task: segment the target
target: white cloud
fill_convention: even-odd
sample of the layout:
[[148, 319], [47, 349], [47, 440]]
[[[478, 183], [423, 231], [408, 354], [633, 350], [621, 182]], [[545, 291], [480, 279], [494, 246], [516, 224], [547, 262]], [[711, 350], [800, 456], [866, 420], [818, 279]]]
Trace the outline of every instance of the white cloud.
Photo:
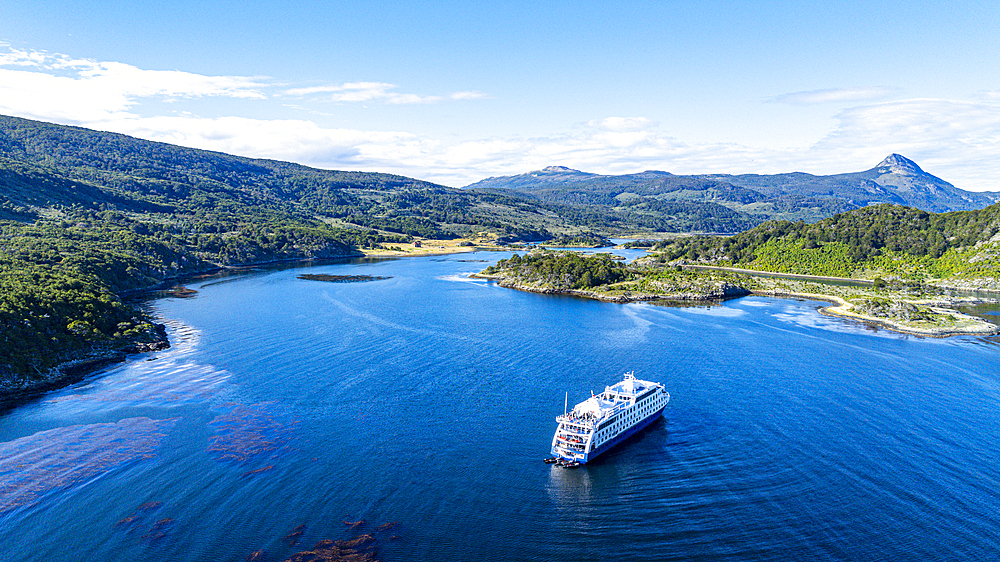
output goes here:
[[378, 101], [390, 104], [416, 104], [435, 103], [446, 99], [461, 100], [481, 99], [487, 97], [485, 93], [473, 91], [465, 91], [455, 92], [446, 96], [430, 95], [426, 96], [409, 93], [402, 93], [391, 91], [399, 87], [393, 84], [380, 82], [348, 82], [348, 83], [301, 88], [293, 88], [285, 91], [286, 95], [299, 97], [317, 94], [330, 94], [321, 98], [329, 101], [341, 103], [346, 102], [363, 102]]
[[356, 169], [367, 162], [372, 152], [378, 154], [385, 148], [394, 147], [399, 148], [423, 142], [413, 135], [403, 132], [323, 128], [309, 120], [266, 120], [237, 117], [202, 118], [191, 116], [166, 116], [158, 117], [125, 119], [95, 124], [99, 128], [152, 140], [252, 157], [267, 158], [334, 167]]
[[995, 156], [1000, 153], [1000, 103], [989, 101], [968, 101], [937, 99], [910, 99], [867, 105], [846, 109], [838, 114], [839, 127], [811, 149], [819, 154], [840, 154], [846, 159], [875, 158], [879, 154], [900, 153], [916, 161], [925, 170], [963, 189], [1000, 191], [1000, 161]]
[[466, 100], [483, 99], [489, 97], [488, 95], [482, 92], [476, 91], [460, 91], [450, 94], [448, 97], [455, 100]]
[[644, 117], [634, 117], [630, 118], [624, 117], [609, 117], [602, 119], [588, 120], [587, 125], [593, 128], [617, 132], [634, 131], [639, 131], [655, 127], [656, 123]]
[[805, 91], [782, 94], [766, 100], [767, 102], [794, 105], [806, 105], [849, 102], [870, 101], [884, 98], [897, 93], [899, 89], [884, 87], [873, 87], [869, 88], [834, 88]]
[[[605, 117], [567, 124], [566, 130], [534, 137], [491, 136], [488, 130], [477, 138], [446, 140], [412, 131], [375, 131], [322, 126], [320, 121], [301, 119], [259, 119], [224, 114], [204, 116], [177, 113], [153, 102], [202, 97], [260, 99], [262, 104], [286, 105], [290, 98], [314, 96], [343, 103], [423, 104], [446, 100], [467, 100], [488, 97], [481, 92], [461, 91], [435, 97], [400, 92], [393, 83], [360, 81], [291, 89], [258, 77], [208, 76], [178, 71], [150, 71], [115, 62], [101, 62], [39, 52], [10, 50], [0, 53], [0, 113], [129, 134], [148, 139], [253, 157], [272, 158], [326, 168], [392, 172], [460, 187], [489, 176], [518, 174], [555, 164], [609, 175], [655, 169], [678, 173], [774, 173], [796, 171], [823, 174], [865, 170], [895, 151], [915, 160], [922, 168], [964, 189], [1000, 191], [1000, 92], [980, 92], [974, 101], [908, 99], [848, 107], [836, 115], [836, 126], [824, 137], [806, 148], [760, 147], [729, 143], [689, 143], [675, 137], [647, 117]], [[868, 90], [825, 90], [799, 93], [799, 102], [848, 101], [888, 90], [875, 88]], [[302, 109], [313, 112], [315, 120], [330, 119], [303, 102]], [[144, 116], [135, 107], [142, 100]]]
[[103, 62], [72, 58], [62, 55], [12, 49], [6, 53], [0, 53], [0, 67], [15, 67], [15, 69], [0, 68], [0, 111], [43, 118], [56, 117], [66, 120], [85, 122], [122, 112], [137, 104], [137, 99], [154, 97], [173, 98], [222, 97], [262, 99], [266, 97], [262, 90], [264, 83], [262, 78], [230, 76], [209, 76], [179, 71], [145, 70], [118, 62]]

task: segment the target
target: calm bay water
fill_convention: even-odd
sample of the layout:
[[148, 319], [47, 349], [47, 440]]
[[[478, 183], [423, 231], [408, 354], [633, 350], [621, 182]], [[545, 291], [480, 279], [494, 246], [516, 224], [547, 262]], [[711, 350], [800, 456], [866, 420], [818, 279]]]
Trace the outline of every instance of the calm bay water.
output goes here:
[[[1000, 342], [987, 338], [928, 339], [897, 334], [818, 314], [821, 303], [752, 297], [713, 306], [680, 308], [646, 304], [621, 305], [512, 291], [466, 277], [507, 254], [480, 254], [349, 263], [309, 268], [308, 273], [392, 276], [377, 282], [336, 284], [296, 279], [303, 269], [274, 271], [195, 284], [195, 298], [158, 300], [151, 306], [168, 325], [173, 348], [133, 360], [70, 388], [48, 395], [0, 416], [0, 560], [240, 560], [258, 548], [276, 562], [324, 538], [341, 539], [372, 531], [383, 560], [980, 560], [1000, 560]], [[561, 470], [543, 464], [566, 390], [572, 405], [631, 370], [639, 377], [663, 382], [673, 397], [661, 422], [583, 469]], [[285, 535], [304, 523], [300, 545], [290, 547]], [[398, 522], [390, 531], [373, 530], [387, 522]], [[366, 521], [357, 532], [343, 522]]]

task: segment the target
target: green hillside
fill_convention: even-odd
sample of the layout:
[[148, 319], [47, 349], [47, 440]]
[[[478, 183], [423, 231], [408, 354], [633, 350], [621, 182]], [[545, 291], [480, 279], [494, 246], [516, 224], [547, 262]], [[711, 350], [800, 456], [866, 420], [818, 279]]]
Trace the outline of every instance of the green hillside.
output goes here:
[[444, 238], [485, 231], [513, 239], [558, 234], [589, 234], [538, 203], [501, 193], [462, 191], [395, 175], [319, 170], [289, 163], [258, 160], [140, 140], [127, 136], [0, 116], [0, 376], [0, 394], [53, 379], [53, 368], [68, 360], [105, 355], [159, 337], [145, 314], [119, 298], [125, 292], [151, 287], [175, 277], [226, 266], [287, 260], [345, 257], [384, 244], [407, 242], [414, 236]]
[[1000, 204], [978, 210], [941, 213], [930, 213], [913, 208], [884, 204], [846, 212], [814, 223], [780, 221], [770, 222], [748, 231], [726, 238], [694, 237], [658, 244], [655, 249], [662, 252], [663, 260], [737, 267], [762, 271], [841, 277], [897, 279], [912, 282], [929, 282], [944, 285], [1000, 289]]

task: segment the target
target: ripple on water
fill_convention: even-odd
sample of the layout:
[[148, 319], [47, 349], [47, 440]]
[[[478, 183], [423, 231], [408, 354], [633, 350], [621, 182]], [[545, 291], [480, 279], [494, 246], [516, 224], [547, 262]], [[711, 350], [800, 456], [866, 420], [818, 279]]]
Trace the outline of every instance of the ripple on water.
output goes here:
[[79, 408], [88, 411], [93, 409], [95, 403], [118, 404], [126, 403], [131, 406], [156, 406], [173, 405], [210, 399], [229, 377], [229, 373], [211, 366], [198, 363], [193, 357], [200, 338], [200, 331], [177, 322], [168, 322], [172, 347], [167, 351], [148, 357], [146, 361], [135, 361], [108, 374], [88, 381], [70, 393], [59, 393], [47, 399], [44, 403], [51, 404], [61, 403], [68, 408], [72, 403], [82, 402]]
[[5, 443], [0, 443], [0, 513], [35, 503], [50, 491], [72, 487], [132, 461], [154, 457], [163, 440], [178, 418], [159, 420], [141, 417], [122, 420], [116, 423], [103, 423], [71, 426], [43, 431]]

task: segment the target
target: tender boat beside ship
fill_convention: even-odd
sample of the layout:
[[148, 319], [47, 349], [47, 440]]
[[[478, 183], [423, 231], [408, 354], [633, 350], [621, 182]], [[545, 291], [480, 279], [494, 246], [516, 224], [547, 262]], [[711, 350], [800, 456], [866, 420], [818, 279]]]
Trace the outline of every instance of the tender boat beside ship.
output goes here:
[[607, 387], [601, 395], [593, 395], [556, 419], [558, 426], [553, 438], [551, 452], [554, 456], [552, 461], [558, 466], [567, 467], [578, 466], [586, 463], [637, 433], [661, 417], [665, 406], [670, 398], [662, 384], [636, 379], [632, 371], [624, 375], [623, 381]]

